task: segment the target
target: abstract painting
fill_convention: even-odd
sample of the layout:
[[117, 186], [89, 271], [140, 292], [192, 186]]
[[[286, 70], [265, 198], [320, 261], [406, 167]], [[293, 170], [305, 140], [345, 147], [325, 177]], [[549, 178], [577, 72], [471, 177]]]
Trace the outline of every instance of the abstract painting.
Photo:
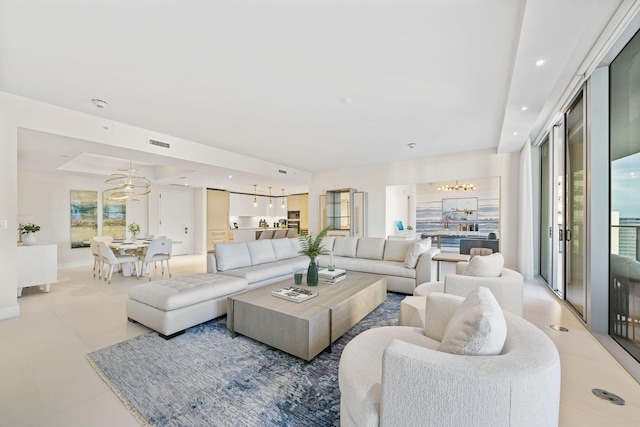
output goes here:
[[71, 244], [71, 248], [81, 248], [90, 246], [88, 242], [91, 238], [97, 236], [97, 203], [98, 191], [70, 190]]
[[103, 230], [102, 234], [105, 236], [111, 236], [114, 238], [126, 238], [126, 200], [110, 200], [108, 196], [103, 193]]

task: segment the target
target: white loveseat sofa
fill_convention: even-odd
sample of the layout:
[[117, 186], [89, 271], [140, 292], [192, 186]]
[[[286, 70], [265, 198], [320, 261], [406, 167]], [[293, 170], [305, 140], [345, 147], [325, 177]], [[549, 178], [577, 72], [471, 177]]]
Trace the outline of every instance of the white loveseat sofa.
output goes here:
[[[318, 263], [321, 268], [328, 266], [332, 258], [335, 268], [384, 275], [387, 279], [387, 289], [391, 291], [412, 294], [417, 284], [433, 280], [435, 269], [432, 257], [439, 253], [439, 249], [431, 247], [430, 238], [417, 242], [381, 238], [355, 237], [324, 237], [323, 245], [327, 251], [332, 251], [333, 256], [323, 255], [318, 258]], [[220, 243], [215, 245], [215, 253], [207, 256], [207, 272], [236, 277], [247, 280], [250, 289], [283, 280], [292, 276], [293, 268], [304, 268], [308, 266], [309, 258], [298, 254], [300, 247], [298, 239], [283, 238], [244, 242]]]
[[[481, 322], [479, 327], [471, 328], [470, 317], [461, 317], [458, 310], [463, 304], [463, 297], [432, 292], [426, 299], [426, 328], [399, 326], [372, 328], [360, 334], [347, 344], [342, 353], [339, 368], [339, 385], [341, 393], [341, 426], [454, 426], [493, 427], [506, 426], [533, 427], [558, 425], [560, 390], [560, 359], [553, 342], [541, 330], [518, 316], [505, 311], [501, 326], [497, 328]], [[467, 342], [461, 341], [459, 331], [463, 334], [500, 330], [502, 334], [499, 340], [473, 337]], [[496, 301], [490, 310], [493, 316], [501, 311]], [[456, 344], [442, 348], [444, 342]], [[487, 342], [491, 342], [492, 350], [488, 351]], [[473, 314], [473, 320], [481, 317]], [[454, 317], [463, 322], [454, 322]]]

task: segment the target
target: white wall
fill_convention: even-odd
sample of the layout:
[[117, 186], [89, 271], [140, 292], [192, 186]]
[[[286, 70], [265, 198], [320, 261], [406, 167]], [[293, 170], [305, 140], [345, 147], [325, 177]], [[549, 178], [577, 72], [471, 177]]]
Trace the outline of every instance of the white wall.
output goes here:
[[[396, 226], [396, 221], [402, 221], [404, 228], [411, 226], [415, 229], [415, 185], [395, 185], [386, 187], [386, 209], [385, 236], [398, 233]], [[408, 209], [410, 203], [413, 213]]]
[[313, 174], [309, 194], [309, 227], [311, 233], [318, 233], [319, 196], [327, 190], [343, 188], [354, 188], [368, 193], [368, 235], [372, 237], [385, 237], [387, 233], [387, 185], [409, 185], [418, 183], [461, 180], [501, 176], [500, 208], [501, 226], [501, 251], [505, 257], [505, 264], [511, 268], [517, 267], [517, 229], [519, 220], [518, 211], [518, 183], [519, 153], [496, 154], [494, 150], [482, 150], [443, 156], [438, 156], [416, 159], [366, 167], [319, 172]]
[[[41, 226], [41, 230], [36, 235], [38, 241], [58, 244], [58, 267], [63, 268], [89, 265], [93, 263], [90, 248], [79, 248], [71, 249], [70, 238], [70, 190], [77, 190], [98, 191], [98, 214], [97, 221], [98, 229], [97, 234], [102, 236], [102, 193], [107, 187], [102, 180], [59, 174], [48, 174], [23, 171], [18, 171], [18, 214], [33, 216], [33, 222]], [[127, 202], [127, 224], [134, 222], [139, 223], [143, 234], [149, 234], [147, 198], [143, 197], [139, 202]]]
[[[7, 221], [7, 229], [0, 229], [0, 305], [0, 319], [18, 316], [20, 308], [17, 302], [17, 274], [16, 269], [17, 247], [18, 183], [17, 160], [18, 130], [23, 128], [135, 150], [145, 153], [166, 154], [163, 148], [148, 145], [148, 139], [156, 139], [172, 143], [172, 157], [198, 162], [205, 158], [211, 164], [265, 176], [279, 176], [278, 170], [282, 166], [259, 159], [211, 147], [149, 130], [70, 110], [6, 93], [0, 91], [0, 142], [2, 149], [0, 160], [0, 181], [3, 185], [0, 191], [0, 222]], [[157, 212], [157, 201], [149, 199], [149, 224], [154, 225], [153, 211]], [[300, 179], [310, 179], [309, 172], [288, 169], [291, 173], [295, 173]], [[48, 236], [49, 231], [57, 235], [58, 231], [49, 230], [46, 235], [43, 229], [39, 236], [42, 240], [53, 240], [55, 236]], [[82, 256], [71, 253], [69, 258], [61, 258], [66, 262], [73, 263]], [[33, 201], [24, 200], [22, 209], [33, 209]], [[39, 219], [42, 212], [24, 212]], [[64, 234], [68, 237], [68, 233], [63, 230], [60, 235]], [[68, 193], [65, 200], [68, 207]], [[46, 212], [48, 207], [40, 206]], [[85, 189], [74, 185], [75, 189]], [[150, 232], [154, 234], [152, 226]]]

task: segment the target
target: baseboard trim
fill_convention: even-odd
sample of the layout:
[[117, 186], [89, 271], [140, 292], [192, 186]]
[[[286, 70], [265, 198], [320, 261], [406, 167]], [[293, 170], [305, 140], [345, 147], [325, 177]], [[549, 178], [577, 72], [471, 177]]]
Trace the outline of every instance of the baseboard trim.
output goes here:
[[15, 317], [19, 317], [20, 313], [20, 307], [17, 303], [16, 305], [10, 307], [0, 308], [0, 320], [2, 320]]

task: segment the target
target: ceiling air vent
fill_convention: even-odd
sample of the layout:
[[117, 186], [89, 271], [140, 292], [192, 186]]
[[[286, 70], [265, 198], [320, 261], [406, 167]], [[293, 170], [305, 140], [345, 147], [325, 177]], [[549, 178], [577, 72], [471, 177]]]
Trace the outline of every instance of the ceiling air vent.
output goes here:
[[170, 144], [168, 143], [163, 142], [150, 139], [149, 142], [152, 146], [153, 145], [165, 148], [170, 148]]
[[282, 174], [287, 174], [287, 171], [285, 170], [279, 170], [278, 172]]

